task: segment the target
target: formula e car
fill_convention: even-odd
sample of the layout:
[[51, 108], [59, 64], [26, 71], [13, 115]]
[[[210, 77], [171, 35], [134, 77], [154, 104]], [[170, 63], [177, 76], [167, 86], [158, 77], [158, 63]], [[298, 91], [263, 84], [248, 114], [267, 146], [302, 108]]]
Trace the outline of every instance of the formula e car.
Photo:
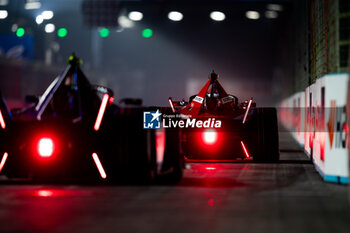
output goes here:
[[[30, 96], [25, 99], [32, 104], [25, 108], [12, 111], [12, 119], [7, 119], [6, 130], [2, 132], [5, 143], [2, 147], [0, 174], [4, 174], [10, 178], [27, 178], [40, 183], [61, 182], [65, 183], [88, 182], [114, 182], [119, 183], [130, 182], [142, 182], [156, 180], [175, 182], [181, 178], [183, 166], [183, 156], [180, 152], [178, 130], [153, 130], [143, 129], [143, 112], [149, 110], [145, 107], [140, 106], [141, 102], [125, 99], [119, 104], [114, 104], [113, 91], [108, 88], [91, 85], [80, 68], [80, 60], [74, 55], [70, 57], [68, 66], [61, 75], [57, 77], [40, 97]], [[6, 122], [3, 116], [1, 122]], [[4, 105], [1, 112], [5, 112]]]
[[[209, 160], [213, 161], [218, 160], [222, 161], [226, 160], [230, 161], [240, 159], [247, 160], [253, 160], [259, 162], [275, 162], [279, 160], [279, 145], [277, 115], [275, 108], [258, 108], [252, 98], [240, 103], [237, 97], [227, 93], [218, 81], [218, 76], [213, 70], [207, 82], [197, 95], [191, 96], [188, 102], [184, 100], [180, 101], [175, 101], [170, 97], [169, 102], [175, 116], [180, 118], [177, 123], [182, 129], [182, 146], [186, 159], [194, 161], [199, 160]], [[173, 124], [174, 119], [165, 119], [165, 123], [169, 122]]]

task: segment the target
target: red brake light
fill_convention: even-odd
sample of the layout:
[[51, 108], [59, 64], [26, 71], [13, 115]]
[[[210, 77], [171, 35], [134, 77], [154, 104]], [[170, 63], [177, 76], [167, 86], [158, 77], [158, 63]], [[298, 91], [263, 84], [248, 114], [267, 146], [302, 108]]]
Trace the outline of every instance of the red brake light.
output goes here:
[[217, 138], [218, 136], [216, 131], [212, 130], [208, 130], [204, 131], [203, 135], [203, 139], [205, 143], [210, 145], [214, 144], [217, 140]]
[[99, 172], [102, 179], [106, 179], [107, 176], [103, 167], [101, 163], [97, 154], [95, 153], [93, 153], [92, 156], [96, 166]]
[[94, 128], [95, 131], [98, 131], [100, 127], [102, 119], [103, 119], [103, 116], [106, 109], [107, 104], [109, 99], [109, 95], [108, 94], [104, 94], [100, 107], [95, 123]]
[[6, 124], [3, 117], [1, 110], [0, 111], [0, 125], [2, 129], [5, 129], [6, 128]]
[[38, 152], [41, 157], [48, 157], [52, 156], [54, 149], [54, 144], [52, 139], [48, 138], [42, 138], [39, 140], [38, 147]]

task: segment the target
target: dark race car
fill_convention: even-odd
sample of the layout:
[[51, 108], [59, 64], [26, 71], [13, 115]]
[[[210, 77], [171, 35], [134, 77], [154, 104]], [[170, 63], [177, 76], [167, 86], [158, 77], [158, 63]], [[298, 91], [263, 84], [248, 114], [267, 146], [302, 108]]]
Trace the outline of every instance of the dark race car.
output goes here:
[[174, 101], [169, 97], [169, 102], [174, 114], [182, 119], [177, 121], [183, 121], [182, 134], [182, 147], [186, 158], [193, 161], [200, 160], [222, 161], [226, 160], [230, 161], [240, 159], [246, 159], [261, 162], [275, 162], [279, 160], [279, 145], [277, 115], [275, 108], [257, 108], [252, 98], [240, 103], [237, 97], [226, 93], [218, 80], [218, 76], [213, 70], [207, 82], [197, 95], [191, 96], [188, 103], [184, 100], [180, 101]]
[[156, 180], [176, 182], [181, 178], [183, 166], [183, 155], [181, 155], [178, 130], [153, 130], [143, 129], [143, 112], [149, 109], [141, 106], [140, 100], [125, 99], [118, 105], [114, 104], [113, 91], [104, 87], [91, 85], [80, 68], [80, 60], [71, 55], [68, 67], [57, 77], [40, 97], [29, 96], [25, 99], [32, 104], [29, 107], [12, 111], [12, 119], [7, 119], [6, 132], [3, 128], [1, 148], [6, 155], [1, 166], [0, 175], [4, 174], [10, 178], [28, 178], [36, 182], [114, 182], [118, 183], [129, 182], [142, 182]]

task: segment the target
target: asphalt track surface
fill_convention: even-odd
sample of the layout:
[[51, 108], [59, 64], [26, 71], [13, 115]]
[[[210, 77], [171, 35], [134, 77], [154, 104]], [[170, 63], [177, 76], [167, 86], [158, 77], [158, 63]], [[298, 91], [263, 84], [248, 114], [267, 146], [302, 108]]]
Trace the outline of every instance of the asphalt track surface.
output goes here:
[[347, 186], [324, 183], [311, 163], [289, 135], [285, 133], [280, 137], [281, 159], [279, 164], [233, 163], [194, 163], [187, 169], [181, 182], [176, 185], [125, 186], [45, 186], [0, 182], [0, 232], [122, 232], [150, 232], [154, 233], [181, 232], [201, 233], [212, 232], [252, 232], [280, 233], [289, 232], [293, 233], [350, 232], [350, 207], [347, 197]]

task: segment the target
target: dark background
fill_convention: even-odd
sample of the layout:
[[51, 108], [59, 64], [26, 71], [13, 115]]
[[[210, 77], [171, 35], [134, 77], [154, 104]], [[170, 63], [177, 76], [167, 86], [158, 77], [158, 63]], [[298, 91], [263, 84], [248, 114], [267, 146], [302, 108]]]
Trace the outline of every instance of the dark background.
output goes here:
[[[27, 94], [41, 94], [47, 86], [64, 67], [70, 54], [74, 52], [84, 60], [83, 69], [90, 80], [114, 89], [116, 100], [125, 97], [142, 97], [146, 105], [166, 105], [169, 95], [178, 100], [197, 93], [207, 80], [209, 74], [213, 69], [220, 75], [220, 79], [227, 92], [236, 95], [243, 100], [253, 97], [260, 106], [272, 106], [282, 98], [284, 86], [288, 86], [288, 81], [281, 70], [288, 61], [288, 28], [291, 24], [290, 11], [293, 5], [290, 1], [123, 1], [86, 1], [79, 0], [41, 1], [42, 7], [36, 10], [24, 10], [25, 1], [11, 0], [6, 8], [9, 12], [9, 16], [0, 22], [1, 35], [15, 34], [10, 30], [14, 23], [26, 29], [26, 36], [34, 37], [34, 59], [30, 61], [13, 62], [13, 59], [2, 58], [0, 89], [5, 97], [16, 104]], [[144, 16], [142, 20], [134, 23], [134, 27], [122, 29], [118, 23], [118, 17], [134, 10], [141, 11]], [[270, 3], [279, 4], [283, 9], [274, 20], [264, 17]], [[51, 10], [55, 13], [53, 18], [39, 25], [35, 24], [35, 17], [44, 10]], [[173, 22], [166, 17], [170, 10], [182, 11], [184, 18], [179, 22]], [[223, 21], [217, 22], [210, 19], [209, 14], [213, 10], [223, 11], [227, 18]], [[8, 60], [23, 68], [18, 77], [14, 78]], [[248, 19], [244, 14], [249, 10], [259, 11], [261, 17], [256, 20]], [[54, 23], [57, 30], [50, 34], [44, 32], [45, 23]], [[110, 28], [110, 35], [104, 39], [99, 36], [100, 27]], [[65, 27], [68, 31], [67, 37], [59, 38], [56, 33], [59, 27]], [[142, 38], [142, 30], [146, 28], [151, 28], [154, 35], [150, 38]], [[8, 90], [14, 87], [13, 82], [21, 82], [16, 93]], [[51, 50], [52, 56], [48, 63], [46, 51]], [[39, 68], [33, 69], [35, 63]], [[43, 70], [49, 70], [43, 74]]]

